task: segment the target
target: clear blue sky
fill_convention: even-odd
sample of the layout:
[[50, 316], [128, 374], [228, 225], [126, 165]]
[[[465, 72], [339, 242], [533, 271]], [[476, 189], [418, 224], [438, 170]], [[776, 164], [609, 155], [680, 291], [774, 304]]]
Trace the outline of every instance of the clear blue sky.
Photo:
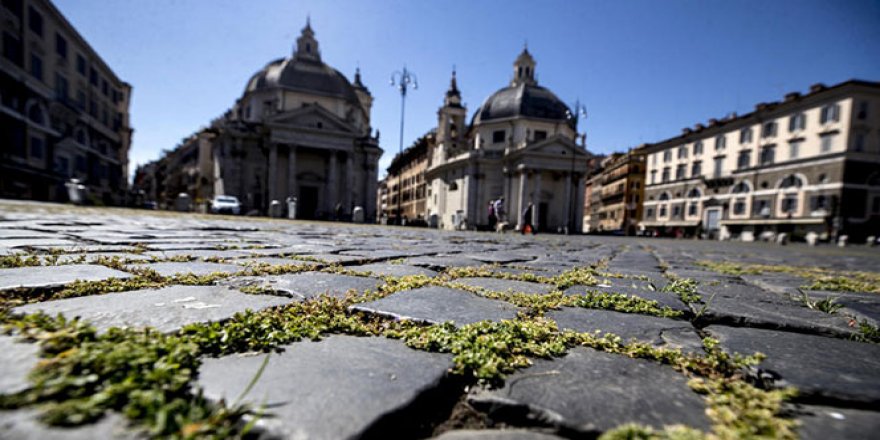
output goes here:
[[590, 151], [606, 153], [675, 136], [681, 128], [735, 111], [745, 113], [758, 102], [778, 100], [789, 91], [805, 91], [813, 82], [832, 84], [854, 78], [880, 81], [880, 1], [747, 0], [727, 1], [396, 1], [66, 0], [56, 0], [57, 6], [121, 78], [134, 85], [131, 119], [135, 132], [130, 157], [132, 168], [153, 159], [230, 107], [241, 94], [248, 78], [270, 60], [289, 55], [309, 13], [325, 61], [351, 78], [359, 64], [364, 82], [374, 95], [373, 125], [382, 132], [382, 172], [398, 149], [400, 94], [389, 85], [390, 74], [405, 64], [418, 75], [420, 88], [407, 97], [405, 146], [433, 127], [454, 64], [470, 117], [485, 98], [510, 81], [513, 61], [525, 42], [536, 59], [538, 80], [570, 105], [578, 98], [588, 108], [589, 118], [578, 127], [587, 131]]

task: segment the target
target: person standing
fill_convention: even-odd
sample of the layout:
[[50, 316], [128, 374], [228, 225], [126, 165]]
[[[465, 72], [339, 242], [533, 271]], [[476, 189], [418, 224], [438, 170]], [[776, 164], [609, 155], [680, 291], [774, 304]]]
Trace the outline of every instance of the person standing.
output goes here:
[[502, 196], [494, 202], [494, 211], [498, 222], [504, 222], [506, 215], [504, 205], [504, 197]]
[[520, 232], [524, 235], [527, 234], [534, 234], [535, 232], [532, 223], [533, 204], [530, 201], [523, 212], [523, 225]]
[[490, 230], [494, 230], [497, 222], [497, 218], [495, 208], [495, 201], [490, 200], [488, 204], [488, 218], [489, 226]]

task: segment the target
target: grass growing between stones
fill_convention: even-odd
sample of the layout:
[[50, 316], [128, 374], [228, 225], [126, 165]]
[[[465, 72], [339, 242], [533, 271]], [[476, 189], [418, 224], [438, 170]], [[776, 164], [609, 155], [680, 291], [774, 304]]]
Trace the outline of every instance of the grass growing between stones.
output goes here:
[[[718, 349], [716, 341], [706, 340], [707, 356], [684, 355], [678, 350], [661, 349], [641, 342], [626, 342], [611, 334], [560, 332], [553, 320], [522, 315], [512, 321], [482, 322], [456, 327], [451, 324], [426, 325], [405, 321], [395, 321], [349, 310], [348, 306], [427, 282], [427, 276], [404, 277], [387, 290], [364, 295], [351, 293], [342, 299], [324, 297], [257, 312], [243, 312], [222, 323], [203, 323], [188, 325], [175, 334], [161, 334], [151, 330], [113, 329], [99, 336], [92, 327], [80, 321], [42, 315], [0, 316], [7, 331], [41, 344], [43, 358], [32, 374], [33, 388], [20, 394], [0, 397], [0, 407], [11, 409], [41, 404], [45, 423], [60, 425], [77, 425], [98, 419], [108, 411], [117, 411], [145, 427], [152, 436], [176, 438], [222, 438], [241, 435], [242, 417], [253, 412], [248, 408], [208, 402], [192, 384], [202, 357], [249, 352], [271, 352], [298, 341], [336, 333], [397, 338], [415, 349], [453, 354], [454, 373], [476, 383], [499, 384], [506, 375], [531, 364], [531, 358], [550, 358], [564, 355], [571, 347], [582, 346], [617, 354], [665, 363], [694, 378], [693, 389], [706, 395], [714, 428], [709, 438], [782, 438], [787, 421], [777, 418], [778, 402], [787, 397], [774, 391], [763, 391], [741, 381], [740, 370], [759, 361], [760, 357], [731, 356]], [[681, 428], [680, 432], [698, 435], [698, 431]], [[754, 436], [745, 435], [748, 428]]]
[[730, 275], [758, 275], [766, 273], [783, 273], [802, 277], [808, 280], [808, 284], [800, 287], [805, 289], [814, 290], [880, 293], [880, 273], [856, 271], [844, 271], [815, 267], [796, 267], [784, 265], [769, 265], [727, 262], [701, 261], [697, 264], [717, 272]]

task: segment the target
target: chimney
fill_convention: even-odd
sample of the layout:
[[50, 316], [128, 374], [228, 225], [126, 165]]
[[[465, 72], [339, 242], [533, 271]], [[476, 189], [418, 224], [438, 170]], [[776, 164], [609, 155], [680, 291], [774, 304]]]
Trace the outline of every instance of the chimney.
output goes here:
[[817, 83], [810, 86], [810, 93], [814, 93], [819, 92], [826, 89], [826, 86], [822, 83]]
[[687, 135], [691, 134], [692, 131], [690, 127], [686, 127], [682, 129], [682, 135]]
[[784, 98], [784, 102], [790, 102], [796, 100], [802, 96], [799, 92], [792, 92], [787, 94], [786, 94]]
[[715, 118], [710, 118], [708, 122], [709, 126], [709, 127], [713, 127], [717, 125], [718, 125], [718, 120]]
[[701, 123], [697, 123], [694, 128], [694, 131], [698, 132], [704, 129], [705, 128], [703, 124]]

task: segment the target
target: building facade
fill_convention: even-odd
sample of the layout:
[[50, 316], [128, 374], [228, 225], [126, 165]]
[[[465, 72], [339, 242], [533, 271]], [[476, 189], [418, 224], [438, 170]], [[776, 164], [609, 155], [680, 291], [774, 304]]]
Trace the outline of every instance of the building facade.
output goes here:
[[610, 233], [626, 235], [635, 235], [637, 231], [637, 225], [642, 215], [642, 204], [644, 196], [645, 156], [638, 150], [632, 150], [626, 153], [614, 153], [604, 160], [602, 164], [602, 169], [593, 179], [593, 184], [590, 192], [594, 194], [591, 204], [591, 219], [595, 216], [595, 227], [591, 227], [591, 232], [602, 233]]
[[647, 159], [647, 180], [642, 226], [650, 233], [683, 236], [702, 236], [751, 240], [784, 232], [797, 239], [811, 232], [830, 239], [844, 234], [855, 240], [880, 233], [880, 83], [853, 80], [829, 87], [819, 84], [812, 86], [808, 94], [790, 93], [780, 102], [758, 104], [753, 112], [740, 116], [732, 115], [687, 129], [679, 136], [641, 148]]
[[[426, 225], [426, 194], [427, 186], [425, 178], [425, 172], [427, 165], [427, 158], [428, 146], [434, 142], [435, 132], [431, 131], [415, 141], [415, 143], [393, 158], [387, 170], [387, 174], [384, 181], [387, 185], [386, 194], [387, 203], [380, 214], [391, 224]], [[398, 208], [400, 212], [400, 220], [398, 220]]]
[[[429, 151], [426, 178], [428, 182], [427, 207], [431, 223], [445, 229], [480, 228], [489, 226], [487, 203], [504, 196], [506, 215], [501, 219], [518, 229], [528, 222], [538, 231], [580, 230], [582, 223], [584, 177], [590, 155], [584, 146], [577, 143], [576, 119], [565, 104], [549, 90], [538, 85], [535, 75], [535, 61], [526, 49], [515, 61], [513, 78], [509, 86], [502, 88], [487, 99], [472, 117], [470, 124], [465, 123], [466, 109], [462, 105], [454, 71], [450, 87], [439, 110], [435, 141]], [[532, 203], [530, 221], [523, 218], [524, 209]]]
[[[242, 95], [228, 112], [179, 146], [181, 157], [197, 156], [183, 162], [195, 164], [189, 167], [165, 167], [177, 169], [163, 177], [166, 184], [165, 196], [176, 195], [177, 187], [167, 184], [186, 179], [194, 181], [185, 191], [194, 199], [208, 199], [216, 195], [233, 195], [241, 201], [243, 212], [268, 213], [272, 202], [296, 201], [296, 218], [347, 220], [356, 207], [363, 208], [366, 221], [375, 221], [377, 202], [377, 165], [382, 151], [378, 145], [378, 134], [374, 136], [370, 124], [372, 97], [356, 72], [354, 82], [349, 82], [341, 73], [322, 62], [318, 42], [308, 22], [296, 42], [292, 56], [272, 61], [250, 78]], [[171, 162], [178, 160], [169, 156]]]
[[55, 201], [67, 201], [66, 182], [72, 178], [79, 179], [88, 189], [88, 201], [98, 204], [117, 205], [124, 203], [127, 188], [128, 156], [133, 131], [129, 124], [129, 105], [132, 87], [119, 78], [49, 0], [4, 0], [0, 6], [0, 28], [2, 32], [2, 56], [0, 60], [0, 197]]

